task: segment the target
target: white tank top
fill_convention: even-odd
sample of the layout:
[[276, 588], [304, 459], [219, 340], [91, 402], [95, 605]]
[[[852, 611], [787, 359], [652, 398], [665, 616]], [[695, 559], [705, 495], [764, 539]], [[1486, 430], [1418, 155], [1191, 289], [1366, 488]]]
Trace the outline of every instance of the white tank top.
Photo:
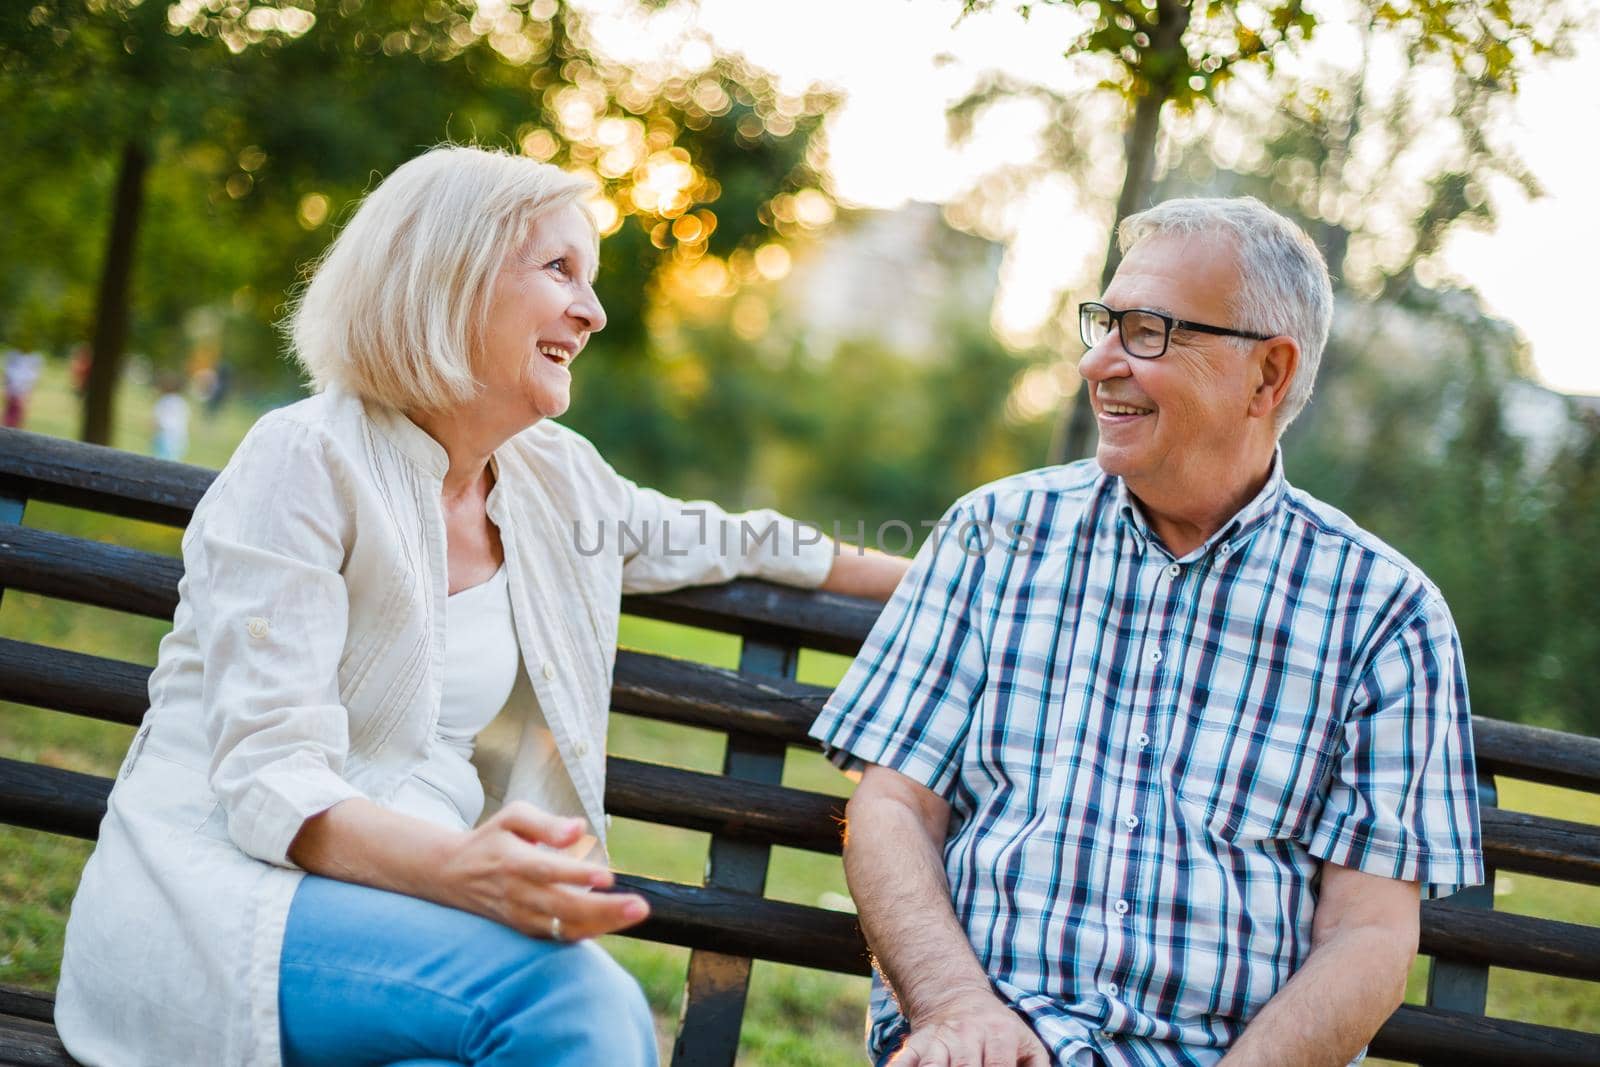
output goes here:
[[472, 827], [483, 811], [484, 797], [478, 774], [471, 762], [475, 737], [502, 711], [515, 685], [520, 659], [510, 602], [506, 569], [503, 564], [489, 580], [446, 597], [446, 641], [440, 715], [426, 760], [398, 792], [390, 806], [402, 812], [456, 827]]

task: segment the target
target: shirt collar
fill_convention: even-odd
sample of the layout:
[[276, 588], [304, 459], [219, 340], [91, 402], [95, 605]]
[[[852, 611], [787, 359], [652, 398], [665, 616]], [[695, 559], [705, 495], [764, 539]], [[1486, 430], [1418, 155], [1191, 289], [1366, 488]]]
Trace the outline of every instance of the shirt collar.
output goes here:
[[[436, 480], [442, 481], [449, 469], [449, 457], [447, 451], [439, 442], [400, 411], [373, 401], [361, 400], [366, 414], [375, 427], [405, 455]], [[514, 436], [489, 456], [489, 463], [494, 476], [494, 483], [486, 499], [486, 505], [492, 518], [498, 522], [497, 502], [501, 485], [501, 454], [509, 448]]]
[[[1284, 495], [1286, 486], [1280, 448], [1275, 448], [1268, 479], [1256, 496], [1222, 526], [1202, 545], [1188, 556], [1200, 559], [1215, 550], [1226, 556], [1240, 548], [1276, 511]], [[1161, 544], [1125, 482], [1120, 476], [1115, 478], [1117, 512], [1132, 534], [1141, 549], [1151, 542]]]
[[[443, 446], [403, 413], [389, 406], [364, 398], [359, 399], [369, 420], [378, 431], [415, 464], [441, 481], [449, 468], [449, 457]], [[336, 386], [330, 386], [329, 391], [342, 391]]]

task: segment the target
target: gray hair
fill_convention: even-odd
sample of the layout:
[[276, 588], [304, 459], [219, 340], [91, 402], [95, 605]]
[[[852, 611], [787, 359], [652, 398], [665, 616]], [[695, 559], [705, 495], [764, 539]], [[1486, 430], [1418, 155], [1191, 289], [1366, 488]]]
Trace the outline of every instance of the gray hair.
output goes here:
[[[1240, 281], [1229, 310], [1236, 320], [1224, 325], [1259, 333], [1291, 336], [1300, 346], [1300, 361], [1288, 393], [1276, 416], [1276, 429], [1280, 436], [1309, 401], [1331, 324], [1333, 301], [1332, 287], [1325, 258], [1303, 229], [1252, 196], [1232, 198], [1185, 198], [1169, 200], [1124, 219], [1118, 229], [1118, 246], [1124, 254], [1136, 243], [1151, 236], [1170, 235], [1221, 234], [1233, 239]], [[1240, 348], [1251, 343], [1240, 338]]]
[[472, 399], [479, 389], [473, 362], [495, 285], [508, 258], [525, 242], [537, 217], [591, 193], [594, 183], [557, 167], [508, 153], [445, 144], [403, 163], [371, 192], [315, 266], [313, 277], [292, 303], [285, 326], [294, 356], [319, 390], [334, 383], [368, 400], [401, 410], [443, 410]]

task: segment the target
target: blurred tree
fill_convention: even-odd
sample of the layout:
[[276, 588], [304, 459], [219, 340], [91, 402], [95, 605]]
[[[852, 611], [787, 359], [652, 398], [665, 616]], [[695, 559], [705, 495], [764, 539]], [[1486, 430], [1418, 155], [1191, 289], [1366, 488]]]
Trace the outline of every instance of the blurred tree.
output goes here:
[[1487, 316], [1474, 293], [1422, 286], [1413, 279], [1358, 315], [1342, 315], [1331, 350], [1339, 372], [1319, 385], [1319, 402], [1290, 429], [1283, 455], [1294, 484], [1344, 508], [1416, 562], [1443, 591], [1461, 634], [1475, 712], [1498, 717], [1600, 734], [1600, 682], [1592, 669], [1600, 650], [1592, 593], [1600, 577], [1600, 407], [1581, 417], [1579, 403], [1527, 382], [1524, 347], [1512, 327]]
[[[770, 210], [773, 198], [816, 186], [806, 150], [833, 98], [819, 93], [782, 94], [768, 76], [702, 46], [702, 63], [624, 67], [596, 53], [580, 14], [551, 0], [516, 5], [454, 1], [285, 5], [45, 0], [0, 12], [0, 105], [9, 115], [0, 172], [0, 196], [39, 207], [33, 218], [63, 239], [42, 242], [40, 230], [0, 232], [0, 291], [12, 331], [24, 322], [56, 342], [78, 328], [68, 324], [92, 305], [95, 359], [85, 403], [83, 437], [104, 442], [128, 333], [173, 358], [194, 308], [218, 305], [245, 322], [245, 345], [264, 363], [273, 351], [270, 326], [295, 269], [327, 241], [326, 226], [380, 174], [447, 136], [508, 146], [595, 175], [605, 194], [594, 204], [603, 229], [619, 234], [604, 250], [609, 282], [621, 267], [628, 284], [607, 286], [612, 348], [637, 347], [653, 275], [671, 265], [755, 246], [784, 228]], [[84, 297], [85, 186], [98, 186], [111, 202], [96, 298]], [[130, 294], [137, 276], [140, 314], [130, 319]], [[53, 248], [75, 260], [50, 263]]]
[[[1118, 263], [1116, 224], [1147, 204], [1152, 187], [1164, 110], [1187, 112], [1216, 99], [1219, 88], [1249, 66], [1274, 73], [1280, 61], [1294, 54], [1315, 33], [1321, 17], [1299, 0], [1268, 0], [1248, 5], [1209, 0], [1032, 0], [1014, 5], [1024, 18], [1037, 5], [1073, 6], [1086, 20], [1085, 30], [1066, 47], [1067, 56], [1085, 56], [1108, 73], [1101, 84], [1125, 101], [1124, 174], [1113, 217], [1100, 285], [1108, 286]], [[1412, 56], [1435, 55], [1496, 91], [1514, 92], [1521, 73], [1533, 59], [1561, 46], [1579, 13], [1572, 0], [1414, 0], [1408, 3], [1362, 0], [1366, 24], [1408, 42]], [[1051, 459], [1057, 461], [1088, 455], [1093, 438], [1086, 391], [1075, 392]], [[995, 0], [963, 0], [965, 12], [992, 7]]]

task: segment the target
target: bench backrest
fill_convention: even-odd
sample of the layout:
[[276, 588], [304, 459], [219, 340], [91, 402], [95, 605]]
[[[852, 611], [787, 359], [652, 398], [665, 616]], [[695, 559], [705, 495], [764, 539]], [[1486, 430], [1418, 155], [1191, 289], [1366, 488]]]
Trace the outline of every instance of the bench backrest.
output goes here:
[[[874, 604], [743, 580], [726, 586], [624, 599], [624, 612], [735, 634], [743, 641], [737, 672], [626, 650], [618, 654], [612, 705], [617, 712], [717, 731], [728, 738], [721, 776], [615, 757], [608, 759], [606, 808], [618, 816], [710, 833], [710, 857], [702, 885], [629, 877], [621, 881], [651, 898], [653, 916], [635, 935], [692, 948], [674, 1065], [727, 1065], [734, 1062], [752, 958], [854, 974], [868, 974], [870, 963], [853, 915], [764, 898], [770, 850], [776, 844], [837, 856], [843, 803], [835, 797], [781, 785], [789, 747], [815, 748], [805, 735], [828, 692], [793, 680], [802, 647], [849, 654], [858, 648], [876, 616]], [[13, 430], [0, 430], [0, 595], [8, 588], [170, 621], [183, 565], [177, 559], [21, 525], [26, 503], [35, 500], [181, 528], [216, 472]], [[1600, 1036], [1525, 1023], [1482, 1018], [1490, 965], [1600, 981], [1600, 930], [1576, 924], [1493, 912], [1493, 873], [1488, 886], [1423, 906], [1422, 952], [1433, 957], [1427, 1007], [1402, 1007], [1374, 1042], [1373, 1053], [1414, 1062], [1600, 1063]], [[1475, 716], [1485, 850], [1489, 867], [1600, 886], [1600, 827], [1495, 809], [1494, 778], [1500, 775], [1600, 793], [1600, 740]], [[0, 638], [0, 699], [136, 727], [147, 709], [146, 666]], [[0, 823], [93, 839], [111, 786], [110, 779], [0, 758]]]

